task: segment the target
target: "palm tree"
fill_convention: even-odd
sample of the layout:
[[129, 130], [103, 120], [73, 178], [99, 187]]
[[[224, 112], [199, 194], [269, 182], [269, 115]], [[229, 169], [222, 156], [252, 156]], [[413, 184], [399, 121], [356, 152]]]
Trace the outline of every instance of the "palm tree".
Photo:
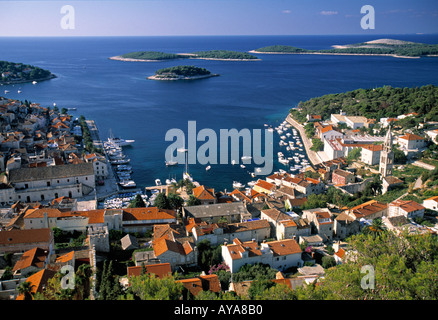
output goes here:
[[373, 218], [372, 224], [366, 227], [365, 232], [368, 233], [372, 233], [377, 234], [382, 232], [386, 230], [386, 227], [381, 218], [375, 218], [374, 220]]
[[24, 300], [32, 300], [33, 298], [33, 294], [32, 289], [36, 286], [31, 283], [31, 282], [26, 281], [21, 283], [20, 283], [17, 288], [18, 292], [20, 295], [24, 295]]

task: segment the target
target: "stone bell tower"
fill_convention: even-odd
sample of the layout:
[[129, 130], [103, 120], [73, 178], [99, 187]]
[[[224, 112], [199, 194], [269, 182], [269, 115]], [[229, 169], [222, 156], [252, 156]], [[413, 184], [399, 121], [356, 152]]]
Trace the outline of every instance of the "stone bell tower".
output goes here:
[[393, 144], [392, 139], [391, 128], [389, 128], [384, 141], [383, 149], [381, 152], [379, 170], [382, 179], [385, 177], [390, 176], [392, 175], [394, 158], [394, 154], [392, 150], [392, 146]]

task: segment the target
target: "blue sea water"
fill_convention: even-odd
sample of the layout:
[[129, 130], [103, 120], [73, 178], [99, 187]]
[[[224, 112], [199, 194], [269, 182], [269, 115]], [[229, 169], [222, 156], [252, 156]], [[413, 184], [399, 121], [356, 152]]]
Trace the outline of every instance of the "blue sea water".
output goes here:
[[[0, 60], [28, 63], [47, 69], [56, 74], [58, 78], [34, 84], [24, 84], [1, 87], [10, 91], [6, 97], [40, 103], [45, 106], [52, 106], [54, 102], [59, 107], [78, 108], [71, 113], [75, 116], [83, 115], [96, 121], [102, 139], [107, 139], [110, 128], [116, 136], [137, 140], [133, 146], [124, 150], [130, 158], [134, 171], [133, 177], [139, 186], [153, 185], [156, 178], [164, 180], [170, 177], [180, 180], [185, 166], [169, 167], [164, 166], [164, 153], [171, 142], [165, 142], [165, 134], [169, 129], [178, 128], [187, 133], [188, 120], [196, 121], [197, 129], [210, 128], [219, 133], [219, 129], [264, 129], [264, 123], [275, 126], [284, 120], [290, 108], [312, 97], [362, 88], [371, 88], [387, 85], [395, 87], [409, 87], [430, 84], [438, 85], [438, 58], [400, 59], [389, 57], [359, 56], [299, 55], [257, 55], [263, 61], [240, 62], [203, 60], [155, 62], [125, 62], [109, 60], [108, 57], [134, 51], [159, 51], [176, 53], [218, 49], [246, 51], [273, 44], [282, 44], [311, 49], [326, 49], [335, 44], [357, 43], [382, 38], [390, 38], [427, 43], [438, 43], [438, 35], [348, 35], [342, 36], [240, 36], [130, 37], [0, 38]], [[234, 180], [244, 183], [254, 179], [248, 173], [254, 166], [248, 166], [247, 170], [231, 165], [212, 165], [211, 170], [205, 171], [205, 165], [198, 164], [189, 166], [189, 171], [197, 181], [218, 190], [231, 189]], [[147, 80], [157, 69], [183, 64], [191, 64], [205, 68], [222, 76], [196, 81], [172, 82]], [[274, 136], [274, 158], [278, 150], [278, 135]], [[275, 170], [288, 168], [276, 162]]]

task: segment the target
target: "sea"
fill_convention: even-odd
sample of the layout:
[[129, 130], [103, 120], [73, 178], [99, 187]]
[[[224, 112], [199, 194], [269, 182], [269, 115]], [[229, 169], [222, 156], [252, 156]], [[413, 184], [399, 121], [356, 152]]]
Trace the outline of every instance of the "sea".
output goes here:
[[[188, 121], [196, 121], [196, 130], [211, 129], [219, 135], [220, 129], [249, 129], [252, 133], [256, 129], [264, 130], [269, 126], [276, 127], [284, 121], [290, 109], [297, 106], [300, 101], [327, 94], [344, 92], [361, 88], [374, 88], [386, 85], [397, 87], [412, 87], [430, 84], [438, 85], [438, 58], [428, 57], [410, 59], [376, 56], [284, 55], [255, 54], [262, 61], [233, 61], [187, 60], [156, 62], [126, 62], [110, 60], [109, 57], [135, 51], [158, 51], [174, 53], [185, 53], [203, 50], [222, 50], [248, 51], [265, 46], [279, 44], [311, 49], [329, 49], [333, 45], [356, 43], [383, 38], [388, 38], [434, 44], [438, 43], [438, 34], [386, 35], [360, 35], [288, 36], [177, 36], [118, 37], [0, 37], [0, 60], [26, 63], [50, 70], [58, 78], [33, 84], [29, 83], [1, 86], [0, 96], [39, 103], [46, 107], [77, 108], [71, 114], [75, 117], [82, 115], [96, 122], [102, 140], [106, 140], [111, 132], [117, 137], [136, 140], [132, 146], [124, 148], [124, 152], [130, 159], [134, 171], [132, 177], [140, 188], [155, 185], [155, 179], [163, 181], [170, 178], [181, 179], [185, 170], [184, 164], [172, 167], [165, 167], [165, 152], [172, 142], [165, 139], [166, 133], [172, 129], [179, 129], [188, 134]], [[211, 170], [206, 170], [206, 164], [195, 163], [188, 166], [188, 170], [192, 177], [201, 184], [216, 190], [233, 190], [233, 180], [244, 184], [264, 176], [250, 176], [256, 166], [253, 162], [244, 169], [238, 165], [211, 164]], [[178, 65], [192, 65], [205, 68], [221, 76], [193, 81], [156, 81], [146, 79], [158, 69]], [[277, 152], [285, 149], [279, 146], [280, 136], [274, 132], [273, 150], [275, 171], [290, 168], [277, 162]], [[200, 140], [198, 147], [205, 143]], [[4, 95], [4, 90], [11, 91]]]

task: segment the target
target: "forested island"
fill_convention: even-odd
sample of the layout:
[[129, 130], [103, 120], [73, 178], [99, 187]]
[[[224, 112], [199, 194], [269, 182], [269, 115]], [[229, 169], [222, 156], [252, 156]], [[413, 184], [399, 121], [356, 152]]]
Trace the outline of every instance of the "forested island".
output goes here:
[[252, 61], [261, 60], [257, 58], [257, 57], [246, 52], [242, 52], [226, 50], [211, 50], [207, 51], [199, 51], [191, 53], [178, 53], [178, 54], [153, 51], [141, 51], [128, 53], [118, 56], [108, 58], [112, 60], [129, 61], [141, 61], [148, 62], [161, 61], [183, 59], [203, 59], [208, 60], [241, 61]]
[[438, 121], [438, 109], [436, 106], [438, 102], [438, 86], [427, 85], [426, 86], [409, 88], [395, 88], [388, 86], [372, 89], [359, 89], [343, 93], [331, 94], [313, 98], [303, 102], [299, 102], [296, 108], [291, 109], [297, 119], [302, 119], [305, 123], [307, 114], [318, 114], [324, 119], [330, 118], [330, 114], [338, 114], [340, 110], [350, 115], [359, 115], [374, 119], [378, 119], [386, 117], [392, 118], [401, 115], [415, 112], [422, 115], [421, 120], [432, 121]]
[[27, 82], [36, 81], [41, 81], [51, 79], [57, 77], [49, 71], [41, 68], [26, 64], [4, 61], [0, 61], [0, 84], [11, 84]]
[[156, 71], [154, 76], [147, 77], [148, 79], [155, 80], [191, 80], [207, 78], [216, 76], [220, 76], [217, 74], [212, 74], [208, 69], [193, 66], [189, 66], [183, 65], [185, 66], [178, 66], [160, 69]]
[[407, 57], [438, 56], [438, 44], [428, 44], [389, 39], [380, 39], [362, 43], [345, 45], [333, 45], [333, 49], [319, 50], [309, 50], [286, 45], [276, 45], [264, 47], [250, 51], [251, 53], [290, 54], [317, 54], [362, 55], [381, 55], [399, 57]]
[[255, 56], [245, 52], [241, 52], [225, 50], [212, 50], [208, 51], [200, 51], [190, 54], [190, 58], [194, 59], [201, 58], [199, 59], [221, 60], [238, 60], [242, 61], [251, 60], [260, 60]]
[[187, 57], [188, 56], [176, 54], [160, 52], [156, 51], [141, 51], [137, 52], [133, 52], [124, 54], [119, 56], [111, 57], [109, 58], [113, 60], [130, 61], [160, 61], [180, 59], [186, 59]]

